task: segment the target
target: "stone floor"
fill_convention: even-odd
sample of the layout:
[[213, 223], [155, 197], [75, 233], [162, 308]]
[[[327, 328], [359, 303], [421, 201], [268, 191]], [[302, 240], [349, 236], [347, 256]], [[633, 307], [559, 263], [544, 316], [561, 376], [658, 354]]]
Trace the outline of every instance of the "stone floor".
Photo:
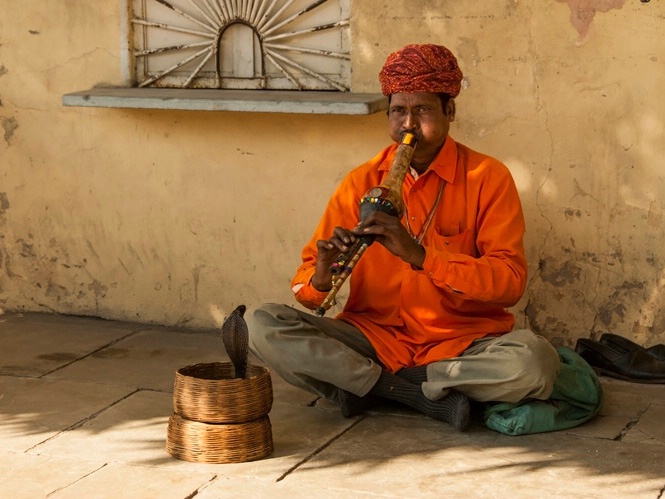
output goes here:
[[0, 497], [14, 498], [67, 497], [159, 498], [364, 497], [560, 497], [665, 498], [665, 385], [633, 384], [602, 378], [607, 398], [601, 414], [594, 420], [570, 431], [513, 437], [488, 430], [479, 419], [463, 434], [445, 424], [398, 407], [385, 407], [365, 416], [344, 420], [336, 408], [273, 377], [274, 403], [269, 414], [275, 450], [271, 456], [257, 461], [235, 464], [203, 464], [174, 459], [165, 449], [168, 419], [172, 412], [174, 371], [189, 364], [227, 360], [221, 340], [215, 332], [189, 331], [78, 317], [34, 314], [0, 314]]

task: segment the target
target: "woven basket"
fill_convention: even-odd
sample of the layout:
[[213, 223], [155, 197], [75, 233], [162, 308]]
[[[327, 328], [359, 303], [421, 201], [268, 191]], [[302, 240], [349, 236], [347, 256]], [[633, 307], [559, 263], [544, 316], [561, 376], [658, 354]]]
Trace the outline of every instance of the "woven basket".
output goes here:
[[188, 420], [209, 423], [230, 423], [235, 424], [249, 422], [267, 415], [271, 408], [273, 400], [272, 384], [269, 371], [263, 367], [247, 364], [246, 378], [235, 378], [233, 363], [203, 363], [184, 367], [177, 370], [174, 385], [174, 413]]
[[173, 456], [186, 461], [208, 463], [237, 463], [261, 459], [273, 453], [272, 431], [269, 417], [265, 416], [251, 422], [236, 424], [210, 424], [186, 420], [174, 413], [169, 420], [166, 449]]

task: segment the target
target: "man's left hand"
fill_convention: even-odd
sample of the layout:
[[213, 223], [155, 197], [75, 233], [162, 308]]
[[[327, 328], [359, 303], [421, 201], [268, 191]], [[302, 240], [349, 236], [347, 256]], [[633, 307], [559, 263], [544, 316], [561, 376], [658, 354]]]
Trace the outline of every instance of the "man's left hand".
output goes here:
[[425, 252], [422, 246], [417, 243], [402, 224], [399, 218], [380, 211], [377, 211], [372, 213], [355, 228], [353, 232], [359, 235], [371, 234], [376, 236], [375, 240], [396, 256], [415, 267], [422, 268], [425, 258]]

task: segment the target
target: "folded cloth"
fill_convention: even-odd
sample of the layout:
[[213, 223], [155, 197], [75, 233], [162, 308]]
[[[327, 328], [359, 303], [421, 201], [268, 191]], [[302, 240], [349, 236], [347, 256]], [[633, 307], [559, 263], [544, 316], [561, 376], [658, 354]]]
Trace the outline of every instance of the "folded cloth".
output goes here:
[[576, 352], [598, 372], [605, 375], [628, 381], [643, 383], [665, 383], [665, 362], [660, 361], [645, 352], [643, 348], [627, 348], [616, 345], [609, 346], [589, 339], [579, 338], [576, 345]]
[[499, 403], [488, 406], [484, 413], [484, 420], [487, 427], [496, 431], [510, 435], [530, 434], [568, 429], [582, 424], [595, 417], [602, 407], [603, 399], [603, 391], [596, 373], [578, 354], [568, 347], [559, 347], [557, 349], [561, 364], [551, 397], [547, 401], [535, 400], [526, 400], [516, 404], [506, 403]]
[[646, 348], [622, 336], [611, 333], [603, 333], [599, 341], [603, 344], [607, 345], [616, 349], [620, 348], [627, 349], [644, 349], [645, 352], [650, 355], [661, 361], [665, 361], [665, 344], [659, 344]]

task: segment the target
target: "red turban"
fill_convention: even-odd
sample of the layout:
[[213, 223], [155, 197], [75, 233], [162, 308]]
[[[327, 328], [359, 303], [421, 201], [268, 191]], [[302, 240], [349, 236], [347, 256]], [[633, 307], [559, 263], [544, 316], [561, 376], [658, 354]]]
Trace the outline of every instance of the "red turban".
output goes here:
[[445, 93], [455, 97], [459, 94], [463, 75], [458, 66], [455, 56], [446, 48], [440, 45], [428, 44], [417, 45], [412, 44], [390, 54], [379, 74], [382, 93], [386, 95], [403, 92], [410, 93], [422, 92], [433, 93]]

